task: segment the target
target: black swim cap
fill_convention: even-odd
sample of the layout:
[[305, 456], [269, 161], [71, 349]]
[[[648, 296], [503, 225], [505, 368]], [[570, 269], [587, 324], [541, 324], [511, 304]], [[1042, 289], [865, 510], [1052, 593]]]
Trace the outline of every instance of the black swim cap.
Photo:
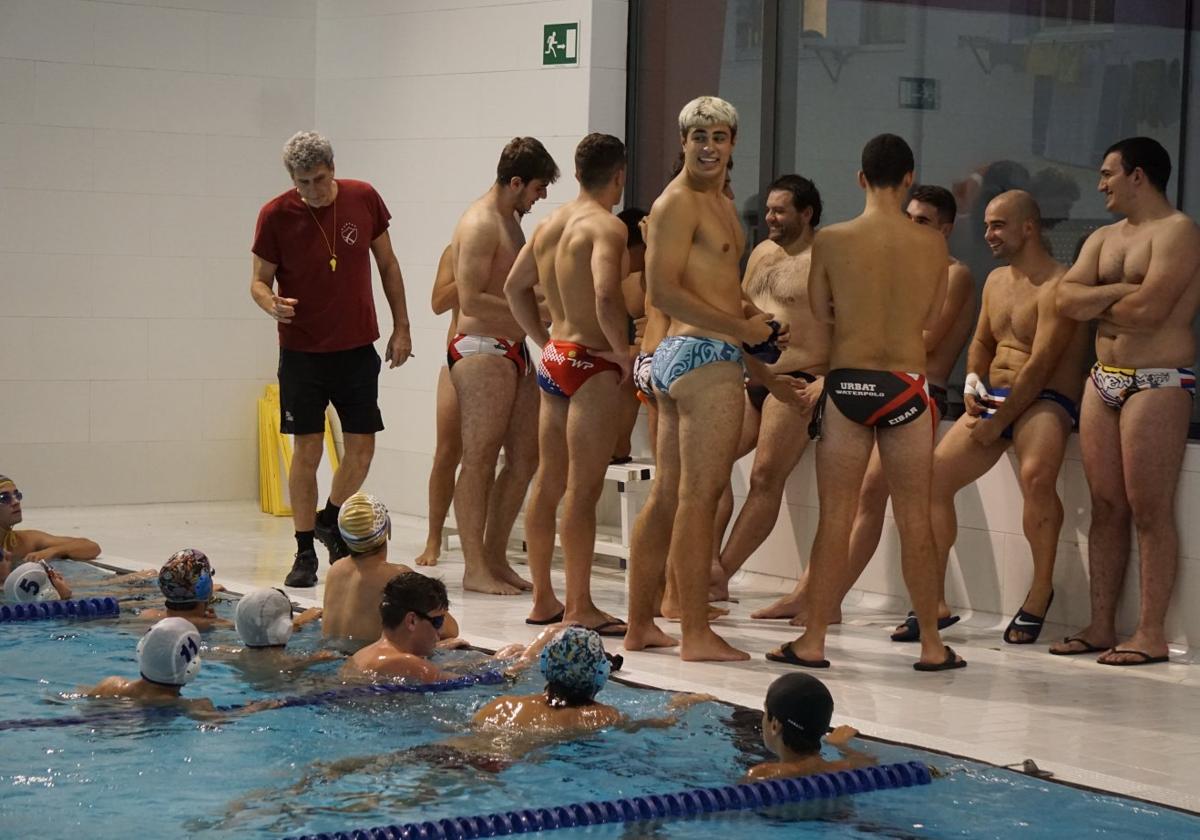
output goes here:
[[808, 674], [796, 673], [785, 675], [775, 680], [766, 693], [765, 706], [768, 716], [782, 724], [782, 739], [788, 748], [798, 752], [811, 752], [819, 749], [821, 740], [828, 730], [833, 712], [833, 700], [828, 690], [821, 681]]

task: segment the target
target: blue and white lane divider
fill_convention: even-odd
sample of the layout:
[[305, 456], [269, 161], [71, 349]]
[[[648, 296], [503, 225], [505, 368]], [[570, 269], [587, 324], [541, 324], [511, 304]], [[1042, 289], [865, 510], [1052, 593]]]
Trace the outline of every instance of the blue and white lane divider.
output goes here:
[[114, 597], [94, 598], [67, 600], [57, 600], [26, 604], [0, 604], [0, 624], [55, 619], [84, 619], [113, 617], [120, 614], [120, 605]]
[[[323, 705], [341, 701], [369, 698], [383, 695], [436, 693], [456, 690], [476, 685], [494, 685], [507, 682], [502, 671], [489, 671], [440, 682], [423, 684], [376, 684], [344, 687], [319, 693], [281, 697], [276, 708]], [[0, 731], [22, 729], [56, 728], [79, 725], [98, 727], [116, 721], [141, 720], [151, 716], [175, 716], [182, 713], [180, 709], [170, 706], [150, 706], [82, 714], [37, 718], [0, 720]], [[218, 712], [235, 713], [244, 708], [244, 704], [215, 706]]]
[[599, 802], [592, 801], [561, 806], [403, 824], [293, 837], [285, 840], [464, 840], [612, 823], [685, 818], [726, 811], [751, 810], [881, 790], [930, 784], [931, 777], [928, 767], [920, 762], [912, 761], [796, 778], [766, 780], [714, 788], [698, 788], [670, 794], [639, 796]]

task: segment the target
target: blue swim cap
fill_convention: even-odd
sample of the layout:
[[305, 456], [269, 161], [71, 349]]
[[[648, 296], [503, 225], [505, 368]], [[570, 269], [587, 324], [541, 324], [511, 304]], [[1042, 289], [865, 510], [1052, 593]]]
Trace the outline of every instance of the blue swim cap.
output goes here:
[[606, 656], [600, 636], [594, 631], [579, 627], [568, 627], [559, 632], [541, 651], [539, 662], [541, 672], [548, 682], [590, 699], [606, 684], [610, 671], [610, 664]]

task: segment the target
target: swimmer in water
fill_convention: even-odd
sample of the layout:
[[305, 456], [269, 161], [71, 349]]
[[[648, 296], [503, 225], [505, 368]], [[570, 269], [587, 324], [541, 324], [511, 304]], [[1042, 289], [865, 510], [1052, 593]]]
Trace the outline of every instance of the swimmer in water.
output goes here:
[[38, 562], [26, 562], [16, 567], [4, 580], [4, 591], [5, 601], [16, 604], [38, 603], [45, 601], [71, 599], [73, 592], [61, 574], [44, 561]]
[[159, 587], [165, 599], [165, 608], [154, 608], [143, 610], [136, 614], [136, 621], [155, 621], [168, 617], [178, 617], [186, 619], [202, 631], [220, 627], [234, 626], [228, 620], [217, 617], [212, 607], [214, 592], [213, 576], [215, 572], [205, 554], [195, 549], [183, 549], [172, 555], [159, 572]]
[[797, 777], [859, 768], [876, 764], [876, 757], [851, 748], [847, 743], [859, 733], [851, 726], [840, 726], [832, 730], [824, 741], [841, 752], [842, 759], [830, 762], [821, 756], [822, 738], [828, 732], [833, 711], [833, 699], [822, 682], [809, 674], [793, 673], [778, 678], [769, 687], [765, 700], [762, 724], [764, 745], [777, 757], [776, 761], [765, 762], [752, 767], [743, 779], [743, 783], [775, 778]]

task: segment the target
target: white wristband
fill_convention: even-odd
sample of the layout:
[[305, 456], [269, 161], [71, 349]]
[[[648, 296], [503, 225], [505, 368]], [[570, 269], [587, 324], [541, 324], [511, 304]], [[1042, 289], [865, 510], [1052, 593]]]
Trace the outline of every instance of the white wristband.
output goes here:
[[971, 372], [965, 376], [964, 392], [964, 396], [969, 396], [979, 397], [982, 387], [982, 381], [978, 374]]

